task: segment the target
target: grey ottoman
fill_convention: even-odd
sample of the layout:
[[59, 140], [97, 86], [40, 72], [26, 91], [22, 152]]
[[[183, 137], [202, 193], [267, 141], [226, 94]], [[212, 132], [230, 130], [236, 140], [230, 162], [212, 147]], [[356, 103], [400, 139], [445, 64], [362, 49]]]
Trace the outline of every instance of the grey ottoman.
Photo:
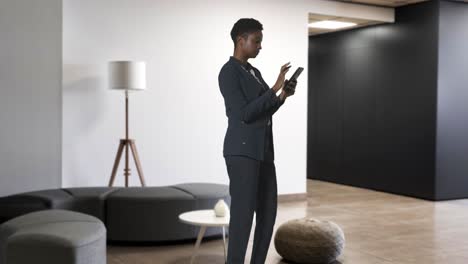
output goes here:
[[5, 264], [13, 264], [40, 263], [55, 264], [63, 263], [72, 264], [106, 264], [106, 230], [102, 222], [95, 217], [80, 213], [62, 210], [45, 210], [27, 214], [13, 219], [5, 223], [0, 226], [0, 263]]
[[341, 253], [345, 244], [345, 238], [343, 232], [337, 224], [329, 221], [321, 221], [317, 219], [309, 218], [291, 220], [281, 225], [276, 232], [274, 242], [276, 250], [284, 259], [297, 263], [332, 263]]

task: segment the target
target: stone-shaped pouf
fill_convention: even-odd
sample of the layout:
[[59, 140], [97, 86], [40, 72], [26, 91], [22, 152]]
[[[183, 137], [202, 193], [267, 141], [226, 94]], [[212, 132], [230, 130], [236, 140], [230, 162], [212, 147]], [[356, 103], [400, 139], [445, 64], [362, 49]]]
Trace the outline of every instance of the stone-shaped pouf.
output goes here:
[[274, 242], [276, 250], [284, 259], [297, 263], [331, 263], [340, 255], [345, 245], [345, 240], [344, 233], [338, 225], [329, 221], [323, 221], [312, 218], [305, 218], [303, 219], [296, 219], [288, 221], [280, 226], [277, 230], [275, 235]]
[[64, 263], [71, 264], [106, 264], [106, 230], [104, 225], [98, 218], [84, 214], [70, 211], [60, 210], [44, 210], [23, 215], [6, 222], [0, 226], [0, 263], [17, 264], [35, 263], [60, 264]]
[[[172, 241], [196, 238], [198, 231], [197, 227], [181, 223], [178, 219], [179, 214], [192, 210], [213, 209], [218, 199], [224, 199], [229, 206], [230, 199], [228, 186], [220, 184], [204, 183], [186, 183], [172, 186], [144, 187], [133, 187], [120, 189], [108, 195], [106, 201], [106, 216], [108, 235], [109, 241], [144, 241], [153, 242]], [[218, 235], [222, 234], [222, 228], [209, 228], [205, 234], [206, 237]]]

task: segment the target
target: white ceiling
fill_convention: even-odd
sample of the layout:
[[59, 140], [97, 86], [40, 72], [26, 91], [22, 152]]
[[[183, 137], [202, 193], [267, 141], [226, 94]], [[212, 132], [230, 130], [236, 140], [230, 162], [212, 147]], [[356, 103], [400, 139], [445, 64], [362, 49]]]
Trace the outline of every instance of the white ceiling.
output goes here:
[[[392, 22], [387, 21], [367, 19], [363, 18], [358, 18], [355, 16], [340, 14], [342, 15], [326, 15], [320, 11], [316, 13], [309, 13], [309, 23], [315, 22], [323, 20], [331, 20], [348, 22], [352, 22], [358, 24], [352, 28], [364, 27], [377, 24], [388, 23]], [[381, 8], [390, 8], [392, 9], [396, 7], [423, 2], [431, 0], [331, 0], [331, 2], [339, 3], [338, 2], [350, 4], [355, 4], [355, 6], [362, 6], [360, 7], [369, 6], [367, 7], [373, 6]], [[340, 29], [338, 30], [320, 29], [309, 28], [309, 35], [314, 35], [337, 31], [350, 29], [351, 28]], [[468, 3], [468, 0], [453, 0], [456, 1]], [[350, 6], [344, 9], [348, 10]]]
[[[355, 28], [367, 26], [384, 23], [381, 21], [377, 21], [365, 19], [361, 19], [345, 17], [341, 16], [332, 16], [319, 14], [309, 13], [309, 23], [311, 23], [324, 20], [328, 20], [339, 21], [356, 23], [357, 25], [351, 28], [353, 28]], [[309, 35], [316, 35], [330, 32], [341, 31], [339, 30], [321, 29], [313, 28], [309, 28]], [[350, 28], [345, 28], [347, 29], [342, 29], [340, 30], [345, 30], [350, 29]]]
[[[348, 22], [352, 22], [358, 24], [351, 28], [363, 27], [378, 24], [387, 23], [383, 21], [369, 19], [359, 18], [354, 17], [345, 15], [338, 16], [330, 15], [325, 15], [321, 13], [309, 13], [309, 23], [315, 22], [323, 20], [331, 20]], [[385, 8], [394, 8], [406, 5], [428, 1], [430, 0], [331, 0], [334, 2], [340, 2], [350, 4], [354, 4], [357, 6], [373, 6]], [[319, 29], [309, 28], [309, 35], [314, 35], [343, 30], [351, 29], [352, 28], [338, 29], [339, 30]], [[459, 0], [464, 2], [468, 2], [468, 0]]]
[[352, 3], [364, 4], [380, 6], [393, 7], [397, 7], [421, 2], [428, 1], [429, 0], [336, 0], [336, 1]]
[[[430, 1], [428, 0], [334, 0], [336, 1], [352, 3], [366, 4], [371, 5], [381, 6], [392, 7], [397, 7], [421, 2]], [[468, 3], [468, 0], [454, 0], [452, 1], [464, 2]]]

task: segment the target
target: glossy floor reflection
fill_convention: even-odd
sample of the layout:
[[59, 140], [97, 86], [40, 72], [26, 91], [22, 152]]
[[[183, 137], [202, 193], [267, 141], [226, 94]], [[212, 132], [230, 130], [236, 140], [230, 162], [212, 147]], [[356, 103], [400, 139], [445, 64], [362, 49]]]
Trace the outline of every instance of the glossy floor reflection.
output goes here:
[[[313, 180], [308, 180], [307, 185], [308, 196], [307, 201], [297, 202], [287, 202], [279, 204], [275, 230], [283, 223], [291, 219], [309, 217], [332, 221], [340, 225], [346, 235], [346, 248], [335, 264], [468, 264], [468, 200], [459, 200], [439, 202], [433, 202], [374, 191]], [[108, 263], [115, 264], [140, 264], [159, 263], [178, 264], [189, 263], [194, 244], [190, 242], [185, 244], [150, 246], [108, 246]], [[224, 263], [222, 238], [202, 242], [199, 255], [194, 263], [213, 264]], [[283, 264], [288, 262], [282, 260], [275, 249], [272, 239], [266, 264]], [[246, 256], [246, 264], [250, 261], [253, 238], [254, 222]]]

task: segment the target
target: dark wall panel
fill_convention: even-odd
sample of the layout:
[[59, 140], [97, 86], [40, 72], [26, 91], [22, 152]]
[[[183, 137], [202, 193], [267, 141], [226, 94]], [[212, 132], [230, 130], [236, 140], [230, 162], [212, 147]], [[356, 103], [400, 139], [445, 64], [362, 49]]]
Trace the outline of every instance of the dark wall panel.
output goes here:
[[438, 3], [433, 1], [402, 7], [396, 10], [396, 23], [311, 37], [309, 43], [309, 116], [308, 173], [309, 178], [318, 179], [429, 199], [434, 199], [435, 133], [435, 122], [437, 86], [437, 55]]
[[468, 3], [444, 1], [440, 5], [439, 70], [437, 128], [437, 160], [436, 173], [437, 199], [468, 198], [468, 50]]
[[[309, 103], [309, 118], [308, 153], [309, 161], [313, 162], [313, 166], [308, 166], [313, 171], [312, 174], [332, 179], [340, 174], [341, 166], [342, 122], [341, 124], [342, 106], [342, 92], [341, 88], [343, 80], [335, 77], [344, 75], [344, 65], [340, 64], [343, 54], [328, 47], [321, 47], [309, 45], [309, 54], [314, 54], [314, 56], [310, 56], [309, 65], [309, 80], [314, 80], [315, 89], [309, 90], [309, 102], [315, 98], [320, 98], [320, 100], [314, 100], [313, 103]], [[319, 45], [322, 43], [311, 43]], [[340, 44], [335, 41], [334, 44]]]
[[344, 82], [342, 87], [343, 95], [343, 116], [342, 114], [343, 126], [342, 165], [342, 169], [348, 182], [371, 182], [376, 172], [374, 167], [375, 145], [375, 91], [376, 87], [375, 83], [374, 60], [370, 47], [363, 47], [361, 48], [352, 48], [345, 53], [343, 60], [345, 67]]
[[316, 94], [321, 100], [316, 102], [317, 120], [315, 130], [317, 131], [316, 136], [316, 143], [320, 151], [316, 152], [316, 163], [317, 173], [326, 177], [333, 177], [340, 174], [340, 170], [342, 141], [341, 137], [342, 123], [338, 121], [342, 114], [342, 94], [339, 88], [342, 84], [342, 80], [334, 76], [343, 73], [343, 67], [339, 62], [339, 54], [333, 54], [321, 53], [317, 55], [317, 61], [318, 65], [324, 65], [330, 71], [321, 71], [322, 67], [317, 70], [317, 81], [321, 84], [317, 86]]

